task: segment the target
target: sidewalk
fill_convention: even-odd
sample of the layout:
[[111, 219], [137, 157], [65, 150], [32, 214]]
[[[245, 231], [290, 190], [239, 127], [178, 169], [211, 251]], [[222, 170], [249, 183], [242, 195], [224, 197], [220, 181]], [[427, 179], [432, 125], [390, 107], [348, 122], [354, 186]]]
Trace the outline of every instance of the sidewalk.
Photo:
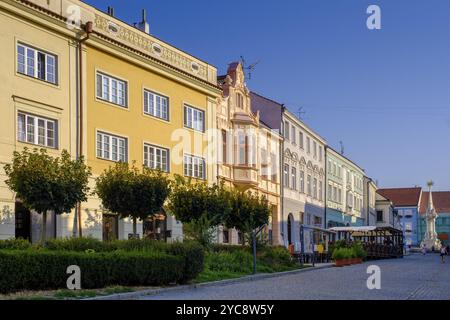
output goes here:
[[157, 295], [158, 294], [171, 291], [179, 291], [212, 286], [221, 286], [236, 283], [253, 281], [287, 275], [301, 273], [332, 267], [335, 263], [316, 263], [314, 268], [311, 264], [307, 268], [275, 273], [266, 273], [246, 276], [239, 278], [229, 279], [217, 281], [201, 283], [197, 284], [181, 285], [170, 287], [137, 291], [133, 292], [122, 293], [105, 296], [101, 296], [84, 299], [82, 300], [129, 300], [136, 299], [143, 296]]

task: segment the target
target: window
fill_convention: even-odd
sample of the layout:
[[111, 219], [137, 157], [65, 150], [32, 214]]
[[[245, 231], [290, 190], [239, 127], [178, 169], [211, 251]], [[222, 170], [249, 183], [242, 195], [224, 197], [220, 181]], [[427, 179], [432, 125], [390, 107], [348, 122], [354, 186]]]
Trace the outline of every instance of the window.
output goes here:
[[313, 157], [316, 158], [317, 156], [317, 145], [316, 141], [313, 141]]
[[311, 175], [307, 175], [307, 195], [311, 196], [312, 194], [311, 178]]
[[190, 155], [184, 155], [184, 174], [185, 176], [192, 177], [200, 179], [204, 179], [206, 178], [206, 174], [205, 162], [204, 158], [194, 156]]
[[332, 192], [333, 188], [331, 184], [328, 184], [328, 200], [332, 200]]
[[331, 173], [332, 171], [332, 164], [331, 160], [328, 160], [328, 172]]
[[58, 127], [57, 122], [58, 121], [19, 112], [17, 122], [18, 133], [17, 135], [18, 141], [24, 142], [51, 148], [57, 148]]
[[227, 132], [226, 130], [222, 130], [222, 163], [225, 164], [227, 163], [227, 155], [228, 151], [227, 144]]
[[144, 90], [144, 113], [167, 121], [169, 120], [169, 100], [167, 97], [159, 95], [148, 90]]
[[299, 134], [299, 144], [300, 148], [302, 148], [303, 150], [304, 146], [304, 137], [303, 132], [300, 131]]
[[297, 190], [297, 174], [296, 169], [297, 168], [293, 167], [291, 169], [291, 187], [293, 190]]
[[236, 95], [236, 99], [237, 107], [243, 109], [244, 107], [244, 98], [242, 94], [238, 93]]
[[319, 161], [322, 162], [323, 151], [322, 146], [319, 146]]
[[302, 169], [300, 172], [300, 192], [304, 193], [305, 191], [304, 173], [304, 172]]
[[292, 127], [291, 135], [292, 137], [292, 143], [295, 144], [296, 144], [296, 129], [293, 125]]
[[321, 226], [322, 224], [322, 218], [317, 216], [314, 216], [314, 224], [317, 226]]
[[377, 215], [377, 222], [383, 222], [383, 211], [379, 210], [376, 211]]
[[307, 225], [311, 225], [311, 215], [309, 212], [307, 215]]
[[287, 140], [289, 140], [290, 136], [289, 134], [290, 130], [290, 125], [288, 121], [285, 121], [284, 124], [284, 138]]
[[144, 144], [144, 165], [152, 169], [159, 169], [165, 172], [169, 172], [169, 150], [165, 148], [162, 148], [147, 144]]
[[238, 137], [238, 153], [237, 151], [238, 159], [238, 164], [241, 165], [247, 165], [248, 163], [248, 141], [247, 137], [244, 132], [239, 132]]
[[307, 136], [306, 141], [307, 153], [310, 153], [311, 151], [310, 138], [308, 137]]
[[317, 178], [314, 178], [313, 181], [313, 196], [314, 198], [318, 198], [317, 195]]
[[127, 162], [127, 139], [122, 137], [101, 132], [97, 132], [97, 157], [102, 159], [114, 161]]
[[229, 243], [229, 230], [225, 229], [222, 231], [223, 237], [223, 243]]
[[244, 243], [244, 234], [240, 231], [238, 231], [238, 244], [243, 245]]
[[126, 82], [99, 72], [97, 72], [97, 98], [104, 100], [109, 102], [127, 108], [127, 86]]
[[17, 72], [38, 79], [55, 84], [57, 84], [57, 58], [56, 56], [20, 43], [17, 46]]
[[277, 182], [277, 174], [279, 169], [278, 168], [277, 162], [277, 158], [275, 153], [271, 153], [271, 170], [272, 182]]
[[323, 182], [321, 181], [319, 181], [318, 199], [321, 201], [323, 200]]
[[284, 164], [284, 187], [289, 188], [289, 166], [288, 164]]
[[338, 202], [341, 203], [342, 203], [342, 192], [341, 188], [338, 188]]
[[204, 115], [204, 111], [197, 109], [187, 105], [185, 105], [184, 108], [184, 126], [201, 132], [204, 132], [204, 127], [205, 127], [204, 123], [205, 119]]

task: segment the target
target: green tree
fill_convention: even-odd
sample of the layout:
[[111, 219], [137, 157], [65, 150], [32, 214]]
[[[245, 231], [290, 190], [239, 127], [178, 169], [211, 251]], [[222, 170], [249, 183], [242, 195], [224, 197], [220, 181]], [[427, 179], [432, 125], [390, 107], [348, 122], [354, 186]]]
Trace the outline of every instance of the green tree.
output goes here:
[[44, 243], [46, 235], [47, 212], [52, 211], [57, 215], [70, 212], [80, 202], [87, 201], [87, 195], [89, 191], [88, 182], [91, 172], [90, 168], [85, 165], [83, 156], [76, 160], [71, 159], [70, 155], [66, 150], [62, 150], [61, 157], [53, 157], [47, 154], [45, 149], [34, 149], [32, 153], [26, 148], [21, 152], [14, 152], [12, 163], [4, 166], [5, 171], [8, 178], [6, 182], [10, 189], [16, 192], [16, 196], [23, 202], [26, 207], [42, 215], [42, 225], [41, 242]]
[[138, 170], [133, 163], [131, 167], [128, 163], [119, 162], [105, 171], [97, 178], [96, 185], [96, 192], [102, 202], [105, 209], [118, 214], [120, 218], [130, 217], [133, 221], [133, 234], [137, 235], [137, 219], [144, 220], [150, 216], [160, 213], [167, 197], [170, 191], [170, 181], [166, 174], [158, 170], [152, 170], [144, 166], [142, 170]]
[[184, 231], [186, 236], [199, 242], [206, 247], [211, 244], [215, 227], [219, 226], [224, 220], [231, 210], [231, 203], [230, 192], [224, 187], [223, 183], [210, 186], [205, 182], [193, 182], [191, 178], [186, 178], [176, 175], [174, 184], [169, 199], [168, 207], [171, 212], [179, 221], [183, 222]]
[[271, 211], [268, 201], [264, 196], [259, 197], [258, 195], [250, 192], [244, 192], [237, 190], [233, 190], [231, 194], [231, 209], [225, 220], [225, 225], [229, 228], [234, 228], [245, 234], [248, 239], [252, 239], [253, 253], [253, 270], [256, 274], [256, 246], [257, 236], [268, 223]]

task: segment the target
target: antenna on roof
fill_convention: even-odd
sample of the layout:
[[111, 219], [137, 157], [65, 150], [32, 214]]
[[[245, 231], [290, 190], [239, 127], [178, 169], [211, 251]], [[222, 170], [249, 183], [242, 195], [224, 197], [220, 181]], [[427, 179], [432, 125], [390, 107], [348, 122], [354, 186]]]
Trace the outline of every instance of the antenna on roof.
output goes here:
[[340, 147], [340, 151], [341, 155], [344, 155], [344, 146], [343, 141], [339, 141]]
[[244, 70], [247, 70], [247, 79], [250, 80], [251, 80], [252, 73], [254, 70], [257, 64], [259, 64], [260, 61], [259, 60], [256, 62], [252, 64], [248, 65], [247, 66], [246, 61], [242, 55], [240, 57], [241, 63], [243, 67]]
[[301, 107], [299, 107], [297, 111], [297, 115], [300, 120], [303, 120], [302, 115], [306, 114], [306, 110], [305, 112], [304, 109], [301, 105]]

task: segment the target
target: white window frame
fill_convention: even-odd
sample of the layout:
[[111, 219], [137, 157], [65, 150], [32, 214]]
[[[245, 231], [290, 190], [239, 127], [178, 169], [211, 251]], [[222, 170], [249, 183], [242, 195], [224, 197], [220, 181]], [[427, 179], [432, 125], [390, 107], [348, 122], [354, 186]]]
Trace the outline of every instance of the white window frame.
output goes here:
[[[167, 121], [169, 121], [169, 114], [170, 108], [169, 97], [162, 95], [151, 90], [144, 89], [143, 98], [143, 110], [144, 114], [160, 119]], [[159, 101], [159, 110], [158, 107], [158, 99]]]
[[[120, 136], [99, 130], [96, 130], [96, 157], [100, 159], [107, 160], [115, 162], [128, 162], [128, 138]], [[121, 158], [120, 149], [123, 148], [124, 150], [122, 160]], [[106, 143], [106, 136], [108, 139], [108, 143]], [[108, 146], [108, 150], [104, 147], [107, 145]], [[113, 143], [115, 138], [116, 141], [115, 144]], [[124, 144], [121, 147], [121, 141]], [[99, 142], [101, 147], [99, 148]], [[100, 155], [98, 154], [100, 150]], [[98, 138], [101, 136], [101, 139]], [[116, 155], [114, 158], [114, 154]]]
[[[58, 148], [58, 133], [59, 128], [57, 120], [39, 116], [20, 111], [19, 111], [16, 118], [17, 124], [17, 140], [24, 143], [28, 143], [54, 149]], [[49, 129], [50, 131], [49, 124], [53, 124], [53, 144], [49, 144]], [[39, 133], [39, 125], [40, 121], [44, 123], [44, 133], [43, 137]], [[31, 120], [32, 122], [32, 134], [28, 129], [28, 125]], [[19, 117], [23, 117], [23, 123], [21, 128], [19, 121]], [[44, 138], [44, 143], [39, 142], [40, 138]]]
[[[18, 42], [16, 48], [17, 73], [24, 75], [53, 84], [58, 85], [58, 59], [57, 55], [53, 54], [47, 52], [21, 42]], [[38, 58], [39, 54], [44, 55], [44, 73], [43, 78], [39, 76], [39, 63]], [[28, 73], [31, 64], [28, 58], [28, 53], [31, 53], [33, 62], [33, 71]], [[23, 48], [24, 51], [23, 56], [23, 63], [19, 62], [19, 48]], [[49, 64], [49, 59], [53, 59], [53, 65]], [[49, 72], [49, 67], [53, 67], [53, 72]], [[49, 75], [53, 75], [53, 82], [50, 78]], [[21, 65], [23, 65], [23, 71], [21, 71]]]
[[290, 184], [290, 165], [285, 163], [283, 167], [283, 173], [284, 183], [284, 187], [289, 188]]
[[292, 166], [291, 169], [291, 187], [293, 190], [297, 190], [297, 171], [296, 167]]
[[[97, 70], [96, 73], [96, 98], [118, 106], [125, 109], [128, 109], [128, 83], [127, 81]], [[122, 91], [119, 88], [119, 84], [123, 85]], [[123, 96], [119, 95], [120, 91], [123, 93]], [[123, 99], [121, 104], [119, 99]], [[100, 76], [101, 81], [98, 80]], [[115, 98], [116, 101], [114, 101], [114, 96]], [[107, 82], [107, 87], [105, 85]]]
[[184, 127], [197, 131], [201, 132], [205, 132], [205, 111], [194, 107], [190, 105], [186, 104], [184, 104]]
[[170, 172], [170, 150], [167, 148], [165, 148], [148, 143], [144, 143], [143, 150], [143, 162], [145, 166], [151, 169], [159, 169], [164, 172]]
[[[184, 154], [183, 160], [184, 158], [183, 166], [184, 174], [185, 176], [194, 178], [199, 179], [206, 180], [206, 162], [204, 158], [188, 154]], [[195, 168], [196, 164], [197, 166], [197, 171]], [[202, 170], [200, 171], [200, 165]]]

